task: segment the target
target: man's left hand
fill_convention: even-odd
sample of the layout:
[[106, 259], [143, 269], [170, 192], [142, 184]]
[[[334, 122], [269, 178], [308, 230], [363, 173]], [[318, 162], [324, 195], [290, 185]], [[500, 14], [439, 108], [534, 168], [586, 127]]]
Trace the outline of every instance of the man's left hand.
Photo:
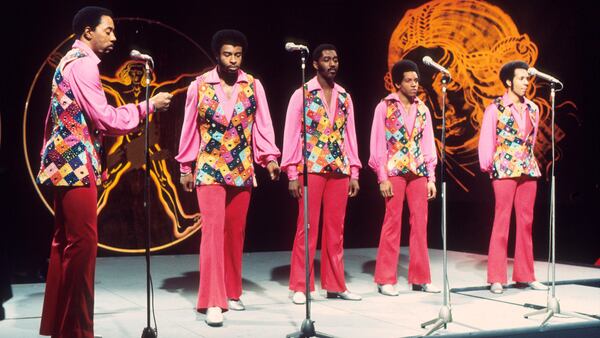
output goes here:
[[428, 200], [431, 200], [435, 198], [436, 196], [437, 191], [436, 189], [435, 182], [428, 182], [427, 185], [428, 196]]
[[267, 168], [268, 171], [270, 175], [271, 180], [274, 181], [278, 181], [279, 179], [280, 174], [281, 170], [279, 166], [276, 161], [272, 161], [268, 163]]
[[349, 191], [348, 196], [351, 197], [355, 197], [358, 193], [360, 189], [358, 179], [351, 179], [349, 185]]

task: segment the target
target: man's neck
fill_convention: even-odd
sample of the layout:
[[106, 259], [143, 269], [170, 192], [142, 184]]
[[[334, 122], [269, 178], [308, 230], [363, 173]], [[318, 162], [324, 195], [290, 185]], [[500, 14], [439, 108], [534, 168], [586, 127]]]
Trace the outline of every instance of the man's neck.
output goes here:
[[330, 80], [325, 78], [319, 74], [317, 76], [317, 80], [319, 84], [323, 90], [329, 90], [333, 89], [335, 84], [333, 80]]
[[508, 96], [511, 102], [515, 104], [524, 102], [524, 96], [520, 96], [516, 94], [513, 90], [509, 88], [508, 92]]
[[415, 99], [414, 97], [409, 97], [405, 95], [400, 91], [397, 91], [397, 94], [401, 103], [405, 106], [411, 106]]

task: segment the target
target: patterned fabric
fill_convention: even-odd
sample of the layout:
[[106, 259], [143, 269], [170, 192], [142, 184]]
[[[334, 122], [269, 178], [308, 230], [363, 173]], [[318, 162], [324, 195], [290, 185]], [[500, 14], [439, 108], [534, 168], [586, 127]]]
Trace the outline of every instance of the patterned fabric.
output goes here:
[[93, 180], [97, 185], [101, 183], [101, 162], [102, 148], [100, 142], [90, 135], [90, 130], [87, 124], [83, 111], [75, 98], [70, 85], [63, 77], [62, 73], [65, 65], [77, 59], [88, 56], [82, 51], [74, 48], [62, 58], [55, 72], [52, 84], [51, 107], [51, 117], [52, 129], [48, 139], [41, 150], [41, 165], [36, 180], [39, 184], [59, 186], [82, 186], [90, 184], [89, 159], [93, 170]]
[[199, 127], [201, 138], [200, 150], [197, 161], [196, 185], [202, 185], [221, 184], [242, 187], [252, 187], [254, 183], [254, 176], [252, 142], [252, 130], [257, 106], [254, 91], [254, 78], [248, 75], [248, 82], [240, 82], [240, 89], [231, 120], [227, 121], [221, 104], [220, 104], [213, 85], [203, 82], [199, 83], [198, 109]]
[[[511, 113], [510, 109], [506, 109], [502, 104], [502, 98], [498, 98], [494, 101], [498, 110], [498, 119], [496, 128], [497, 142], [496, 151], [494, 155], [492, 176], [496, 179], [515, 177], [519, 177], [523, 175], [534, 177], [539, 177], [541, 174], [536, 160], [534, 154], [534, 136], [535, 130], [532, 128], [531, 132], [527, 135], [515, 125], [515, 120]], [[536, 110], [529, 108], [530, 119], [535, 120]]]
[[[349, 165], [349, 161], [344, 149], [344, 132], [346, 125], [348, 113], [347, 111], [350, 103], [347, 93], [339, 93], [337, 100], [337, 108], [334, 115], [333, 128], [321, 98], [317, 96], [318, 90], [307, 92], [305, 112], [306, 110], [306, 129], [308, 134], [307, 147], [307, 157], [308, 173], [335, 173], [339, 174], [350, 175]], [[297, 167], [298, 172], [303, 172], [303, 163], [299, 163]]]
[[417, 112], [413, 129], [409, 137], [401, 113], [398, 101], [387, 100], [387, 111], [385, 123], [388, 154], [388, 160], [387, 164], [388, 176], [397, 176], [404, 175], [410, 172], [418, 176], [429, 176], [427, 170], [424, 157], [421, 151], [420, 141], [426, 126], [426, 108], [422, 102], [418, 102]]

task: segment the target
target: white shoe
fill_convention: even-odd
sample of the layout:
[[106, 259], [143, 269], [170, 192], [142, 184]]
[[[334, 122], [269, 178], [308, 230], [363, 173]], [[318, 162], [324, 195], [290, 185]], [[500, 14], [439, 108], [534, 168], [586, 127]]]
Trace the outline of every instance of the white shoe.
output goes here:
[[535, 281], [527, 283], [529, 287], [534, 290], [539, 290], [544, 291], [548, 290], [548, 286], [545, 285], [538, 281]]
[[399, 294], [399, 292], [395, 289], [394, 285], [390, 284], [385, 284], [383, 285], [378, 285], [378, 292], [383, 295], [390, 296], [398, 296]]
[[490, 287], [490, 292], [494, 293], [495, 294], [502, 294], [504, 290], [502, 284], [498, 282], [494, 282]]
[[236, 300], [234, 299], [228, 299], [228, 309], [236, 311], [241, 311], [245, 310], [245, 307], [241, 299]]
[[327, 292], [327, 298], [340, 298], [344, 300], [346, 300], [359, 301], [363, 298], [359, 295], [351, 293], [349, 290], [347, 290], [343, 292]]
[[413, 284], [412, 286], [412, 290], [415, 291], [422, 291], [428, 293], [439, 293], [442, 291], [434, 285], [430, 283], [428, 284]]
[[222, 326], [223, 324], [223, 316], [221, 308], [217, 307], [211, 307], [207, 309], [205, 322], [210, 326], [217, 327]]
[[306, 301], [306, 297], [304, 293], [298, 291], [293, 293], [292, 299], [293, 303], [298, 305], [305, 304]]

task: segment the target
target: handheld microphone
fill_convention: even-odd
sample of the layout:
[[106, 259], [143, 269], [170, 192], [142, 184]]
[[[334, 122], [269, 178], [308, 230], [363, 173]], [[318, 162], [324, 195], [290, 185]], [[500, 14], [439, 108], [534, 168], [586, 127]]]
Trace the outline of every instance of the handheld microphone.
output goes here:
[[289, 52], [298, 51], [304, 51], [308, 54], [309, 50], [307, 46], [299, 44], [296, 44], [292, 42], [287, 42], [285, 45], [285, 50]]
[[430, 56], [424, 56], [422, 60], [425, 65], [432, 67], [441, 72], [445, 74], [449, 77], [451, 77], [450, 74], [450, 72], [445, 68], [439, 64], [434, 61], [433, 60]]
[[560, 84], [562, 87], [562, 83], [557, 79], [545, 73], [539, 71], [535, 68], [534, 67], [530, 67], [527, 72], [531, 76], [535, 76], [537, 77], [553, 83]]

